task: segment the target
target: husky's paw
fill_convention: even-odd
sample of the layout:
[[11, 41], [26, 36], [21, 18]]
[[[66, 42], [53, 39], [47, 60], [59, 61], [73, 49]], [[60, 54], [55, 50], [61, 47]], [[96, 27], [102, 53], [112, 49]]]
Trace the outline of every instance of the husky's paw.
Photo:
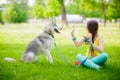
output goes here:
[[49, 59], [50, 64], [54, 63], [53, 62], [52, 58], [50, 61]]

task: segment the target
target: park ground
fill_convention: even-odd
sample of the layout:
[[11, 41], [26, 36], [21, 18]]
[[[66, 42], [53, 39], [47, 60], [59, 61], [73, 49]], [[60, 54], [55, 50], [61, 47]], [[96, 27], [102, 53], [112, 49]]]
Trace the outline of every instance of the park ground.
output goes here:
[[[36, 62], [31, 64], [23, 63], [21, 60], [21, 55], [25, 49], [28, 43], [36, 37], [41, 31], [43, 27], [43, 25], [37, 24], [28, 24], [24, 23], [20, 24], [12, 24], [0, 25], [0, 80], [120, 80], [120, 75], [119, 77], [120, 69], [120, 31], [118, 27], [118, 24], [107, 24], [107, 27], [103, 27], [102, 23], [100, 26], [99, 34], [103, 37], [104, 41], [104, 51], [108, 53], [109, 57], [108, 56], [108, 60], [105, 66], [101, 67], [101, 69], [97, 71], [95, 70], [80, 66], [79, 68], [74, 65], [74, 61], [76, 60], [76, 56], [78, 53], [82, 53], [85, 54], [86, 50], [86, 46], [82, 46], [78, 48], [75, 47], [71, 39], [70, 33], [73, 25], [77, 26], [76, 27], [76, 35], [78, 39], [82, 38], [81, 36], [85, 34], [86, 32], [85, 28], [86, 29], [84, 24], [70, 24], [68, 28], [64, 28], [61, 32], [61, 34], [55, 34], [55, 39], [59, 49], [62, 53], [64, 56], [73, 67], [71, 67], [67, 65], [61, 60], [59, 55], [55, 49], [55, 46], [52, 47], [51, 53], [54, 61], [53, 64], [50, 64], [47, 60], [45, 56], [45, 55], [40, 56]], [[3, 59], [6, 57], [11, 57], [16, 59], [18, 61], [14, 62], [8, 62]]]

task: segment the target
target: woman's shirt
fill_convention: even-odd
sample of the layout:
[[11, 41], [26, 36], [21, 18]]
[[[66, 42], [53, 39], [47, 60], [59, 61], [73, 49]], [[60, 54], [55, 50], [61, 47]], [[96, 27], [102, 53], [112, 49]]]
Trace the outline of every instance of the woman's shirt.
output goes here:
[[[94, 49], [92, 50], [90, 50], [90, 45], [86, 45], [87, 50], [86, 55], [86, 56], [90, 57], [94, 57], [100, 54], [99, 52]], [[96, 46], [99, 46], [99, 37], [97, 37], [94, 42], [95, 47]]]

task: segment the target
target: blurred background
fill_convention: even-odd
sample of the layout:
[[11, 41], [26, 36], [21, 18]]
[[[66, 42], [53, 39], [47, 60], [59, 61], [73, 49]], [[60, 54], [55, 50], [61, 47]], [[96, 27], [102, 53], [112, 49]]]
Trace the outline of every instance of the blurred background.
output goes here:
[[53, 20], [57, 22], [61, 23], [61, 25], [65, 27], [69, 25], [67, 24], [74, 23], [81, 23], [79, 24], [85, 23], [90, 20], [93, 19], [97, 20], [99, 22], [104, 24], [104, 28], [106, 25], [106, 23], [118, 23], [120, 28], [120, 0], [0, 0], [0, 24], [20, 23], [43, 23], [47, 22], [52, 19]]

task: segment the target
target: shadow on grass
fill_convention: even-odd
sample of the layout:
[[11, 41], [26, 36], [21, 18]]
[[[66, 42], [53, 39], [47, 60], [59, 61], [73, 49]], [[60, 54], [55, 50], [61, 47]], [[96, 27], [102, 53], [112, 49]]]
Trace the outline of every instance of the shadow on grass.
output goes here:
[[[55, 63], [51, 64], [47, 61], [45, 56], [43, 57], [41, 56], [35, 63], [29, 64], [21, 62], [20, 58], [27, 44], [0, 44], [1, 48], [0, 46], [0, 80], [6, 80], [4, 79], [10, 80], [14, 80], [12, 79], [19, 80], [35, 80], [44, 79], [48, 80], [49, 79], [54, 80], [52, 79], [59, 80], [57, 79], [66, 80], [75, 80], [73, 79], [80, 80], [78, 79], [85, 80], [87, 79], [92, 80], [98, 80], [102, 79], [107, 80], [118, 80], [120, 79], [119, 75], [120, 71], [119, 57], [119, 53], [118, 52], [120, 48], [119, 46], [108, 46], [105, 48], [107, 52], [109, 55], [108, 62], [107, 60], [107, 65], [102, 67], [99, 71], [96, 71], [82, 66], [78, 68], [74, 65], [72, 61], [75, 59], [76, 54], [73, 54], [73, 56], [71, 56], [71, 52], [70, 53], [70, 49], [72, 49], [72, 47], [70, 45], [64, 49], [66, 49], [66, 51], [65, 53], [68, 51], [69, 54], [65, 54], [65, 56], [70, 56], [70, 59], [72, 59], [70, 63], [74, 67], [71, 67], [67, 65], [62, 61], [57, 53], [56, 52], [54, 47], [52, 50], [52, 54], [54, 62]], [[5, 61], [4, 60], [5, 57], [12, 57], [18, 60], [17, 61], [17, 62], [10, 63]], [[63, 47], [60, 46], [60, 50], [64, 52]], [[77, 51], [73, 51], [72, 53], [77, 53]], [[109, 50], [112, 49], [114, 50]], [[114, 53], [116, 54], [113, 54]]]

